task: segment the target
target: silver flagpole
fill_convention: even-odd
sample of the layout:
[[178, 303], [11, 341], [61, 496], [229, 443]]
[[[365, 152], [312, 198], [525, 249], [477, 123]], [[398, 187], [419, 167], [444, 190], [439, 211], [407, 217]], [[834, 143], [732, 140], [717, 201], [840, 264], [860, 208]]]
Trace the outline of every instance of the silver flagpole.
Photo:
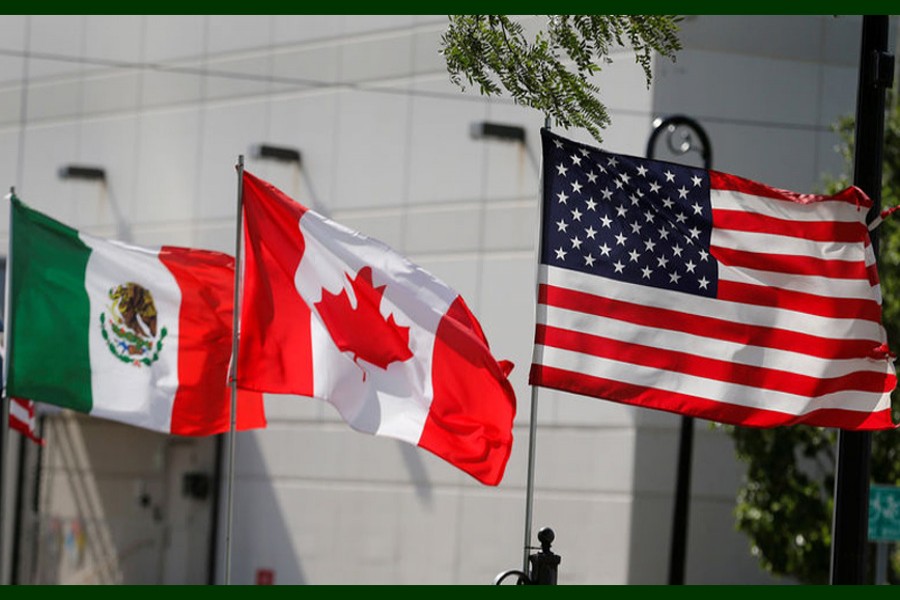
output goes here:
[[[529, 551], [531, 547], [533, 500], [534, 488], [534, 470], [537, 416], [537, 403], [538, 397], [537, 386], [532, 386], [531, 393], [531, 410], [529, 428], [529, 444], [527, 470], [525, 527], [523, 554], [523, 573], [529, 574]], [[540, 246], [542, 242], [542, 218], [544, 198], [543, 181], [543, 161], [542, 159], [539, 174], [538, 236], [538, 254], [536, 264], [536, 271], [535, 282], [537, 291], [540, 272]], [[536, 292], [535, 303], [535, 322], [537, 322], [538, 298]], [[545, 116], [545, 128], [549, 130], [551, 125], [549, 116]]]
[[225, 577], [225, 585], [230, 585], [231, 577], [231, 550], [233, 507], [233, 492], [236, 434], [237, 406], [237, 368], [239, 341], [240, 295], [242, 220], [244, 156], [239, 155], [236, 167], [237, 173], [237, 205], [236, 228], [233, 318], [232, 355], [229, 380], [231, 388], [231, 422], [229, 438], [228, 468], [227, 479], [227, 517], [225, 543], [225, 563], [224, 567]]
[[10, 323], [9, 318], [11, 311], [9, 300], [9, 293], [10, 271], [12, 264], [12, 225], [13, 221], [12, 208], [12, 199], [15, 194], [15, 188], [10, 186], [9, 199], [9, 236], [6, 267], [5, 272], [5, 290], [3, 322], [3, 346], [4, 354], [2, 364], [2, 394], [0, 394], [0, 585], [8, 584], [7, 573], [8, 558], [6, 550], [7, 541], [6, 536], [6, 496], [8, 491], [7, 480], [7, 467], [9, 431], [9, 402], [6, 387], [6, 377], [10, 355], [9, 338], [8, 332]]

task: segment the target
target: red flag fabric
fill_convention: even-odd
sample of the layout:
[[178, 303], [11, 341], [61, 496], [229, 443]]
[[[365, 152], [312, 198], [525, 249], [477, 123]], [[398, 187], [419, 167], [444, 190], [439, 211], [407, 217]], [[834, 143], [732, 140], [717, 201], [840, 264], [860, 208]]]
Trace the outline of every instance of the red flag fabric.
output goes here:
[[882, 321], [880, 287], [866, 217], [872, 201], [857, 187], [829, 196], [797, 194], [724, 173], [606, 152], [542, 130], [544, 180], [538, 309], [531, 384], [730, 424], [765, 427], [801, 424], [865, 431], [892, 428], [890, 396], [897, 380]]
[[507, 377], [513, 364], [494, 358], [478, 321], [454, 290], [386, 245], [340, 225], [298, 204], [272, 185], [245, 171], [243, 177], [245, 264], [237, 380], [241, 389], [315, 397], [333, 404], [347, 424], [357, 431], [396, 438], [426, 449], [488, 486], [500, 483], [511, 451], [516, 396]]
[[44, 445], [44, 440], [37, 435], [34, 402], [27, 400], [13, 397], [9, 399], [9, 427], [18, 432], [39, 445]]

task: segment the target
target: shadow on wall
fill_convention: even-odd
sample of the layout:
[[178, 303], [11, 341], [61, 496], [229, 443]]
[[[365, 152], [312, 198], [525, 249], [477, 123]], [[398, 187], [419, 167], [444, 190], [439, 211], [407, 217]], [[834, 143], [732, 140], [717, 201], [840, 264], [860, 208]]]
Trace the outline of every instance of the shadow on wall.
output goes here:
[[[346, 424], [337, 420], [335, 411], [319, 400], [288, 398], [282, 404], [272, 401], [267, 406], [270, 413], [269, 426], [263, 430], [237, 433], [231, 533], [231, 564], [229, 582], [235, 585], [273, 584], [282, 585], [403, 582], [408, 577], [428, 578], [437, 576], [404, 565], [404, 553], [414, 546], [416, 559], [452, 563], [452, 550], [445, 546], [422, 548], [423, 539], [432, 540], [433, 532], [421, 527], [460, 502], [456, 491], [437, 499], [424, 450], [404, 442], [352, 431]], [[222, 495], [217, 583], [224, 583], [227, 524], [228, 471], [226, 447], [222, 471]]]
[[35, 485], [34, 476], [40, 477], [36, 535], [21, 542], [22, 552], [34, 558], [30, 574], [22, 578], [22, 583], [45, 584], [123, 584], [127, 585], [202, 584], [208, 581], [212, 495], [199, 494], [185, 486], [190, 474], [212, 473], [214, 438], [185, 438], [167, 435], [65, 411], [44, 416], [46, 444], [40, 469], [26, 485]]
[[[266, 435], [267, 430], [236, 433], [234, 479], [229, 482], [228, 441], [223, 444], [220, 490], [220, 501], [216, 577], [216, 584], [245, 585], [304, 585], [308, 583], [292, 538], [292, 524], [282, 508], [286, 492], [277, 493], [260, 445], [260, 436]], [[232, 499], [232, 513], [230, 527], [228, 521], [228, 506], [229, 486]], [[308, 529], [300, 534], [303, 539], [313, 535]], [[225, 564], [230, 553], [230, 565]]]

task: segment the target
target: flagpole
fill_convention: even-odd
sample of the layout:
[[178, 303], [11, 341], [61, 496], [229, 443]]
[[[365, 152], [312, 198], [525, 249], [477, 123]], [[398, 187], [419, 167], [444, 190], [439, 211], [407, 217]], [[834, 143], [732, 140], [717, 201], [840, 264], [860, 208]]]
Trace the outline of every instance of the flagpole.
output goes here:
[[[534, 483], [534, 472], [536, 437], [537, 411], [537, 403], [538, 397], [537, 386], [532, 386], [531, 393], [531, 409], [529, 427], [529, 438], [527, 472], [525, 520], [523, 554], [523, 565], [522, 572], [528, 574], [530, 566], [529, 559], [529, 553], [531, 546]], [[540, 244], [542, 244], [542, 218], [544, 197], [543, 180], [543, 165], [539, 171], [539, 181], [538, 228], [538, 258], [536, 262], [536, 271], [535, 282], [539, 282], [540, 266]], [[550, 116], [545, 116], [544, 127], [549, 130], [551, 126]], [[535, 297], [536, 321], [539, 303]], [[540, 286], [536, 285], [536, 289]]]
[[13, 221], [12, 206], [12, 199], [15, 194], [15, 187], [11, 185], [9, 195], [9, 235], [6, 267], [5, 271], [3, 329], [3, 348], [4, 354], [2, 362], [2, 392], [0, 396], [0, 585], [5, 585], [7, 581], [6, 574], [8, 560], [6, 550], [6, 503], [7, 487], [6, 483], [7, 473], [6, 463], [8, 458], [9, 422], [9, 402], [6, 386], [8, 365], [10, 354], [9, 338], [8, 333], [11, 309], [9, 298], [10, 269], [12, 264], [12, 225]]
[[233, 313], [232, 356], [230, 368], [229, 382], [231, 389], [231, 418], [229, 440], [227, 484], [227, 513], [226, 522], [224, 579], [225, 585], [230, 585], [231, 577], [231, 553], [233, 506], [233, 492], [236, 434], [237, 406], [237, 367], [239, 343], [240, 289], [242, 221], [244, 156], [239, 154], [236, 167], [237, 173], [237, 203], [236, 226], [234, 291]]

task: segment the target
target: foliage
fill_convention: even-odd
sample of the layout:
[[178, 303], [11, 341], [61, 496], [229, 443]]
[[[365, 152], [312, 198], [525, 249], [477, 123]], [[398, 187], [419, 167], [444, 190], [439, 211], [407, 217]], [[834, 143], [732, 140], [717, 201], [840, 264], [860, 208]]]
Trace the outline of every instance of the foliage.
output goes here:
[[[738, 458], [748, 464], [746, 478], [738, 494], [736, 512], [736, 527], [751, 539], [751, 550], [765, 569], [773, 574], [793, 577], [803, 583], [818, 584], [827, 583], [829, 577], [834, 481], [836, 435], [833, 430], [802, 426], [768, 429], [724, 427], [734, 440]], [[895, 352], [900, 344], [900, 212], [884, 221], [878, 229], [879, 271], [883, 296], [884, 321], [891, 347]], [[900, 108], [896, 104], [887, 116], [885, 125], [882, 206], [886, 208], [900, 205]], [[871, 482], [889, 485], [900, 485], [900, 432], [892, 430], [872, 432]], [[835, 127], [842, 141], [839, 149], [849, 170], [853, 163], [854, 120], [848, 117], [840, 120]], [[849, 176], [826, 181], [826, 193], [833, 193], [849, 185]], [[900, 579], [900, 554], [894, 552], [889, 577], [893, 580]], [[894, 391], [894, 421], [898, 422], [899, 392]], [[869, 560], [871, 566], [876, 553], [870, 547]]]
[[562, 127], [585, 127], [598, 142], [602, 140], [600, 133], [610, 122], [606, 107], [599, 99], [600, 89], [589, 78], [601, 71], [601, 64], [611, 63], [609, 55], [614, 46], [632, 46], [637, 63], [643, 68], [648, 87], [651, 81], [651, 65], [654, 51], [674, 61], [675, 52], [681, 48], [677, 37], [679, 17], [670, 15], [549, 15], [546, 30], [538, 31], [533, 39], [529, 40], [522, 25], [506, 15], [449, 15], [449, 29], [442, 35], [442, 50], [451, 80], [462, 89], [476, 85], [484, 96], [500, 95], [505, 88], [516, 103], [537, 109]]

